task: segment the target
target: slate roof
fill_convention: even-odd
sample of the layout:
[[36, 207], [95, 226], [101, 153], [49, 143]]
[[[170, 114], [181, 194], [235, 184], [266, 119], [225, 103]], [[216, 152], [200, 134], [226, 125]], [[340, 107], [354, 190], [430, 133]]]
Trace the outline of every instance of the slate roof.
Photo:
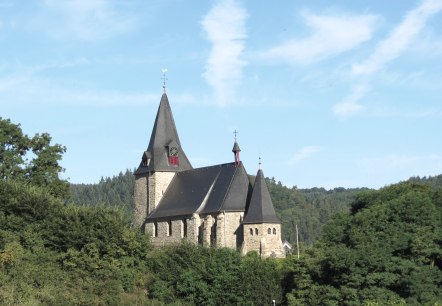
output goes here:
[[274, 208], [263, 173], [261, 169], [259, 169], [257, 174], [251, 197], [250, 203], [248, 209], [248, 211], [242, 223], [252, 224], [269, 223], [281, 223], [280, 219], [276, 215]]
[[246, 172], [242, 164], [228, 163], [214, 166], [200, 168], [179, 172], [175, 175], [163, 196], [157, 207], [146, 219], [150, 221], [166, 218], [188, 217], [194, 213], [207, 214], [224, 211], [228, 212], [239, 211], [245, 211], [249, 196], [251, 192], [251, 185]]
[[[149, 144], [147, 149], [144, 153], [142, 159], [150, 158], [150, 162], [145, 166], [142, 161], [139, 167], [134, 174], [141, 174], [153, 171], [166, 171], [173, 172], [193, 169], [181, 146], [171, 109], [166, 93], [163, 93], [156, 117]], [[168, 154], [168, 147], [172, 144], [177, 145], [179, 151], [178, 155], [179, 161], [179, 165], [175, 166], [173, 165], [169, 165]]]

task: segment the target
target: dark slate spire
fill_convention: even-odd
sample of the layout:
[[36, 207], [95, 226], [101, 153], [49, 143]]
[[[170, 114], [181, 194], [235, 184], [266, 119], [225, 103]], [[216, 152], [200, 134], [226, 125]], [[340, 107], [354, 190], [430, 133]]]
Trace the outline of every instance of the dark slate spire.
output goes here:
[[158, 110], [147, 150], [143, 154], [141, 163], [135, 174], [139, 174], [154, 171], [159, 171], [174, 172], [192, 169], [191, 165], [181, 146], [171, 109], [166, 93], [163, 93]]
[[261, 169], [259, 169], [256, 177], [249, 206], [245, 217], [243, 223], [253, 224], [266, 223], [281, 223], [280, 219], [276, 215], [272, 201], [269, 193], [263, 173]]

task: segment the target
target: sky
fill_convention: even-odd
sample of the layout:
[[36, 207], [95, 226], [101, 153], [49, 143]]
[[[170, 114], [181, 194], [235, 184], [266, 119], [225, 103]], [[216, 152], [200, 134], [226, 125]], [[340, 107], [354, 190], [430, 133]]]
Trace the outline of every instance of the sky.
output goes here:
[[442, 0], [378, 1], [269, 1], [221, 0], [217, 1], [69, 0], [0, 0], [0, 116], [20, 124], [26, 135], [48, 132], [55, 142], [67, 147], [61, 164], [66, 170], [61, 176], [73, 183], [93, 183], [139, 165], [143, 151], [146, 150], [163, 89], [162, 70], [167, 67], [166, 88], [183, 149], [195, 168], [233, 161], [234, 130], [238, 130], [238, 142], [241, 148], [241, 158], [249, 174], [256, 174], [261, 156], [263, 173], [289, 187], [362, 187], [379, 188], [415, 176], [434, 176], [442, 173]]

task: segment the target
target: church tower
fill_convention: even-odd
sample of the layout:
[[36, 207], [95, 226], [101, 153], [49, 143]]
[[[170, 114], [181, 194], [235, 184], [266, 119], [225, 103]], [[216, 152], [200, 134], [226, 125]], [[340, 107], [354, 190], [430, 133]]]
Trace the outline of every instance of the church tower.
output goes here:
[[147, 150], [143, 153], [139, 167], [135, 172], [134, 209], [134, 224], [139, 227], [144, 227], [146, 217], [155, 209], [176, 172], [192, 169], [191, 165], [181, 146], [174, 120], [166, 92], [164, 92], [161, 99], [149, 143]]
[[281, 238], [281, 221], [276, 215], [275, 211], [262, 170], [260, 168], [256, 176], [249, 206], [243, 221], [243, 237], [242, 254], [246, 254], [251, 251], [256, 251], [261, 257], [272, 257], [281, 258], [286, 256], [283, 250]]

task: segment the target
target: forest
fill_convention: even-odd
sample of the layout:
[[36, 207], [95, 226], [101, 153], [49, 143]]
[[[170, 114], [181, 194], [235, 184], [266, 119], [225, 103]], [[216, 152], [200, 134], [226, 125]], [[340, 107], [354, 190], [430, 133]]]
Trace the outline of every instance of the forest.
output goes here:
[[[45, 133], [29, 137], [23, 133], [20, 126], [0, 117], [0, 304], [5, 305], [271, 305], [274, 299], [277, 305], [442, 305], [442, 176], [427, 178], [417, 177], [376, 190], [336, 188], [332, 190], [287, 188], [272, 178], [267, 180], [273, 201], [284, 226], [298, 224], [303, 241], [301, 257], [291, 255], [284, 259], [263, 259], [253, 252], [241, 257], [238, 251], [222, 248], [204, 248], [184, 243], [159, 249], [152, 248], [147, 236], [131, 226], [130, 212], [133, 178], [129, 170], [115, 177], [103, 179], [95, 185], [70, 185], [59, 177], [61, 169], [59, 162], [66, 149], [58, 144], [52, 144], [51, 136]], [[293, 242], [293, 229], [288, 226], [283, 238]]]

